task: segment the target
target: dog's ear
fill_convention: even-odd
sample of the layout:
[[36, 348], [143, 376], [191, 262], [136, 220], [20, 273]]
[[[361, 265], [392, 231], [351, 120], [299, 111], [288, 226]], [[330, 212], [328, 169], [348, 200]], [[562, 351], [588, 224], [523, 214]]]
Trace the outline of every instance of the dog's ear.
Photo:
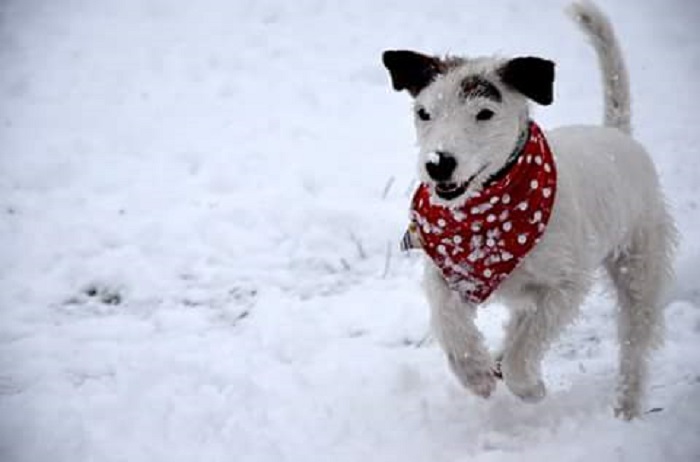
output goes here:
[[498, 72], [503, 82], [527, 97], [540, 104], [545, 105], [551, 104], [553, 100], [553, 88], [555, 64], [551, 61], [545, 59], [534, 57], [519, 57], [510, 60], [504, 64]]
[[438, 73], [442, 72], [443, 65], [440, 59], [411, 51], [405, 50], [388, 50], [383, 53], [382, 59], [391, 76], [393, 88], [397, 91], [406, 90], [414, 97], [418, 95], [435, 77]]

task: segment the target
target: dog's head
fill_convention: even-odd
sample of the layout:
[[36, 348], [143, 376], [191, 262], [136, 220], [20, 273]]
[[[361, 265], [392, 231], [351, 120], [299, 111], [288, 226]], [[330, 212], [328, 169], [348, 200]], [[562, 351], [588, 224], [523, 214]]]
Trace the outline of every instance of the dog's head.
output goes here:
[[506, 60], [490, 58], [465, 59], [448, 57], [443, 59], [406, 50], [384, 51], [383, 62], [390, 73], [394, 90], [407, 90], [414, 99], [414, 114], [419, 148], [419, 173], [421, 181], [431, 185], [432, 192], [443, 201], [450, 203], [461, 202], [468, 192], [479, 191], [487, 179], [502, 169], [515, 149], [522, 133], [527, 129], [529, 114], [528, 99], [544, 105], [551, 104], [553, 97], [554, 63], [540, 58], [523, 57]]

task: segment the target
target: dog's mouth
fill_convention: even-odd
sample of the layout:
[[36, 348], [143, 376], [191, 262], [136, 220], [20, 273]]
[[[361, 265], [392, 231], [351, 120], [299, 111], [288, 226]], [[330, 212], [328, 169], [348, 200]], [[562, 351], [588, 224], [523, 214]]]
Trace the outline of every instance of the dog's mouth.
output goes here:
[[438, 197], [444, 200], [452, 200], [458, 198], [464, 194], [475, 179], [487, 168], [488, 164], [482, 167], [465, 181], [460, 183], [456, 182], [441, 182], [435, 183], [435, 192]]
[[435, 184], [435, 191], [436, 195], [442, 199], [446, 200], [450, 200], [455, 199], [459, 197], [466, 192], [469, 182], [461, 183], [445, 182], [441, 182]]

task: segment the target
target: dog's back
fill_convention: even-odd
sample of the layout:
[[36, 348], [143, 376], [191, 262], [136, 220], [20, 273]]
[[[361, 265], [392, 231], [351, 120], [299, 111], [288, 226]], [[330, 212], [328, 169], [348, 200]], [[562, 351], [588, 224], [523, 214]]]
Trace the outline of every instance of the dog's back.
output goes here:
[[[557, 210], [551, 221], [548, 233], [569, 242], [580, 264], [588, 268], [597, 267], [612, 251], [623, 251], [628, 247], [630, 231], [636, 227], [658, 219], [663, 215], [664, 203], [659, 201], [660, 189], [656, 173], [650, 158], [642, 146], [627, 135], [614, 128], [590, 126], [567, 126], [548, 131], [547, 137], [556, 156], [559, 173], [559, 189], [555, 206]], [[562, 243], [557, 243], [556, 248], [567, 247]]]
[[[568, 239], [576, 235], [581, 238], [570, 240], [579, 255], [571, 256], [580, 265], [596, 267], [612, 253], [625, 252], [630, 246], [631, 235], [635, 229], [653, 223], [670, 223], [654, 164], [644, 148], [631, 137], [631, 115], [629, 81], [621, 50], [609, 20], [596, 6], [587, 0], [570, 5], [568, 12], [589, 38], [596, 51], [603, 78], [604, 100], [604, 126], [567, 126], [548, 131], [547, 137], [557, 158], [560, 184], [556, 207], [558, 211], [554, 216], [546, 237]], [[562, 242], [554, 247], [561, 248]]]

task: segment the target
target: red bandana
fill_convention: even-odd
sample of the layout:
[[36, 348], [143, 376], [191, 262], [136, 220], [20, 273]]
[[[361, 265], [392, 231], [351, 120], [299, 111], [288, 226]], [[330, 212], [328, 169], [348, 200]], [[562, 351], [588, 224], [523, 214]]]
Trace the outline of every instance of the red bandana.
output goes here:
[[[440, 270], [451, 288], [461, 294], [464, 299], [474, 303], [482, 303], [515, 268], [540, 239], [545, 230], [552, 211], [557, 184], [555, 163], [546, 139], [538, 126], [531, 121], [529, 131], [529, 137], [517, 158], [517, 162], [500, 178], [488, 183], [481, 192], [474, 194], [460, 208], [451, 208], [433, 202], [428, 185], [421, 184], [413, 197], [411, 215], [413, 232], [418, 235], [420, 245]], [[404, 247], [412, 246], [410, 230], [404, 239]]]

